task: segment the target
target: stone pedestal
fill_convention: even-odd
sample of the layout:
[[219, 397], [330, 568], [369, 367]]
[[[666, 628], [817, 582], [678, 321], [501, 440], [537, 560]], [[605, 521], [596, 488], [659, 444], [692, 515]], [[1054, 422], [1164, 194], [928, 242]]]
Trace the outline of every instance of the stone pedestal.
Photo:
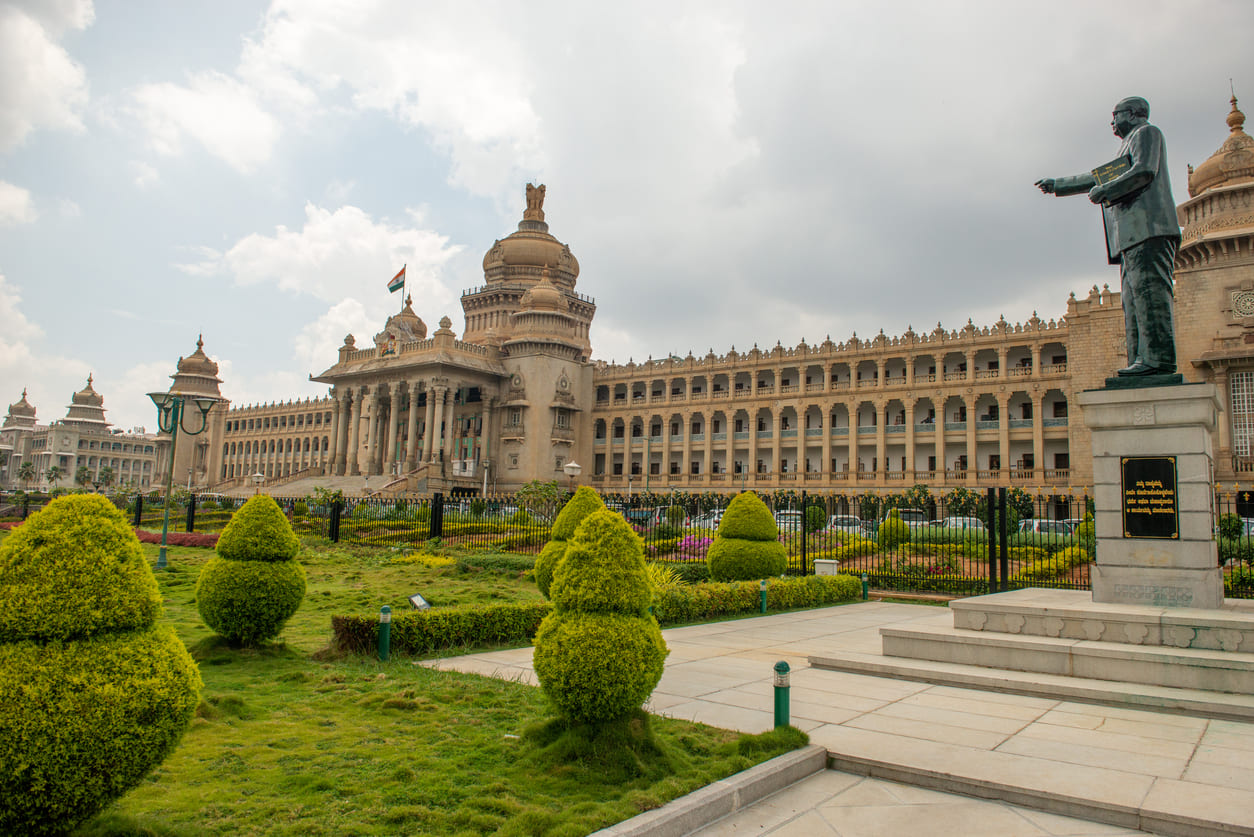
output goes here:
[[[1214, 497], [1211, 437], [1220, 406], [1216, 388], [1209, 384], [1186, 384], [1177, 386], [1085, 391], [1076, 398], [1091, 431], [1096, 515], [1097, 562], [1090, 572], [1094, 603], [1217, 609], [1223, 604], [1223, 582], [1214, 534]], [[1135, 511], [1146, 495], [1174, 510], [1176, 521], [1171, 534], [1148, 537], [1140, 529], [1146, 516]], [[1129, 474], [1132, 460], [1172, 466], [1174, 484], [1140, 491], [1141, 499]]]

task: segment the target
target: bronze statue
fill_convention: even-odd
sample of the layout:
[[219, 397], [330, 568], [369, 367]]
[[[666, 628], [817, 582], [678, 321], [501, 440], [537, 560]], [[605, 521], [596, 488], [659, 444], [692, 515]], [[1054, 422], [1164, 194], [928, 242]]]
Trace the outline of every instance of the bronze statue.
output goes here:
[[1092, 203], [1101, 205], [1106, 235], [1109, 264], [1120, 264], [1122, 305], [1124, 311], [1128, 366], [1117, 371], [1120, 377], [1170, 375], [1177, 370], [1172, 316], [1174, 259], [1181, 237], [1167, 170], [1165, 143], [1161, 130], [1148, 123], [1149, 105], [1142, 97], [1129, 97], [1116, 104], [1111, 124], [1115, 134], [1123, 140], [1118, 159], [1089, 173], [1067, 177], [1042, 179], [1035, 184], [1045, 193], [1063, 196], [1087, 192]]

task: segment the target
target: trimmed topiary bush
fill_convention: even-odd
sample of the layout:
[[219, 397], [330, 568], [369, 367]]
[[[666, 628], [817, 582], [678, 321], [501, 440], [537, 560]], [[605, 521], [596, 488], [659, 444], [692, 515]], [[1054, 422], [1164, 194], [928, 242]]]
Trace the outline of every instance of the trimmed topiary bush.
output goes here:
[[161, 611], [158, 587], [135, 536], [121, 512], [101, 496], [81, 494], [58, 499], [13, 531], [0, 548], [0, 834], [63, 834], [130, 790], [173, 749], [190, 723], [202, 685], [196, 665], [170, 627], [155, 625]]
[[202, 569], [196, 585], [196, 598], [200, 616], [210, 628], [233, 643], [252, 645], [275, 637], [299, 607], [307, 587], [304, 568], [293, 560], [299, 550], [299, 542], [282, 511], [271, 497], [258, 494], [249, 499], [234, 516], [219, 538], [216, 557], [210, 560]]
[[734, 498], [725, 511], [707, 555], [711, 579], [715, 581], [755, 580], [782, 574], [787, 567], [787, 550], [778, 540], [778, 526], [766, 505], [753, 492], [744, 492]]
[[901, 519], [897, 509], [893, 507], [879, 527], [877, 533], [877, 541], [880, 548], [884, 550], [891, 550], [899, 545], [910, 541], [911, 532], [908, 524]]
[[551, 538], [541, 551], [536, 560], [534, 571], [538, 588], [546, 597], [550, 597], [550, 588], [555, 568], [566, 551], [567, 543], [580, 523], [589, 515], [596, 511], [605, 509], [604, 502], [594, 489], [585, 486], [579, 488], [559, 513], [554, 521], [551, 531]]
[[640, 707], [660, 681], [667, 650], [656, 620], [646, 612], [651, 596], [644, 568], [642, 543], [623, 517], [605, 509], [589, 514], [577, 528], [555, 570], [552, 585], [553, 611], [542, 623], [535, 639], [534, 668], [542, 687], [563, 718], [570, 722], [601, 724], [623, 718]]

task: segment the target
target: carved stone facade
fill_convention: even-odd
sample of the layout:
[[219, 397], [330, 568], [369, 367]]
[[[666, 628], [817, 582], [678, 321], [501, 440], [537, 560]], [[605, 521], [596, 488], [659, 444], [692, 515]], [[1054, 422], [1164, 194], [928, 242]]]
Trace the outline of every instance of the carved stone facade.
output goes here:
[[[330, 399], [231, 409], [216, 444], [218, 479], [237, 482], [256, 468], [271, 479], [313, 474], [374, 476], [414, 490], [439, 486], [513, 489], [533, 479], [563, 479], [562, 464], [573, 459], [583, 466], [583, 479], [603, 490], [731, 491], [743, 488], [854, 492], [900, 490], [921, 482], [937, 490], [1007, 484], [1045, 493], [1080, 493], [1092, 487], [1091, 435], [1071, 406], [1077, 393], [1101, 386], [1126, 357], [1120, 295], [1103, 286], [1067, 300], [1065, 318], [945, 329], [810, 344], [615, 365], [590, 361], [594, 300], [575, 291], [580, 266], [568, 246], [550, 235], [543, 214], [543, 188], [531, 187], [519, 230], [490, 247], [483, 260], [485, 284], [462, 294], [466, 330], [458, 340], [446, 316], [431, 337], [408, 303], [363, 350], [349, 334], [334, 365], [314, 378], [333, 387]], [[1189, 176], [1190, 200], [1178, 207], [1184, 235], [1176, 270], [1176, 332], [1182, 373], [1190, 382], [1215, 381], [1223, 392], [1223, 418], [1214, 442], [1217, 481], [1230, 484], [1254, 470], [1254, 148], [1233, 99], [1224, 146]]]

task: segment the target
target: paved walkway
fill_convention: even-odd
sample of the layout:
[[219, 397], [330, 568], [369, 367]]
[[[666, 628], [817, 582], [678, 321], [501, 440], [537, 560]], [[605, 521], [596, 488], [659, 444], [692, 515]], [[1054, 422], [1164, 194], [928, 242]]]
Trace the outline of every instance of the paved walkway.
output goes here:
[[[1248, 770], [1254, 745], [1254, 725], [952, 687], [809, 668], [809, 655], [879, 654], [879, 627], [938, 617], [937, 607], [868, 601], [859, 604], [664, 630], [670, 653], [662, 679], [647, 708], [656, 713], [748, 732], [761, 732], [773, 726], [773, 664], [785, 659], [792, 668], [791, 721], [842, 764], [880, 779], [828, 770], [714, 825], [701, 834], [890, 834], [1036, 835], [1134, 834], [1118, 825], [1163, 833], [1207, 833], [1206, 823], [1219, 823], [1226, 833], [1254, 833], [1254, 771]], [[530, 647], [432, 661], [433, 666], [534, 683]], [[918, 788], [918, 784], [1004, 800], [997, 803]], [[1015, 807], [1017, 800], [1055, 813]], [[1058, 813], [1117, 825], [1071, 820]], [[909, 785], [883, 779], [907, 779]]]

